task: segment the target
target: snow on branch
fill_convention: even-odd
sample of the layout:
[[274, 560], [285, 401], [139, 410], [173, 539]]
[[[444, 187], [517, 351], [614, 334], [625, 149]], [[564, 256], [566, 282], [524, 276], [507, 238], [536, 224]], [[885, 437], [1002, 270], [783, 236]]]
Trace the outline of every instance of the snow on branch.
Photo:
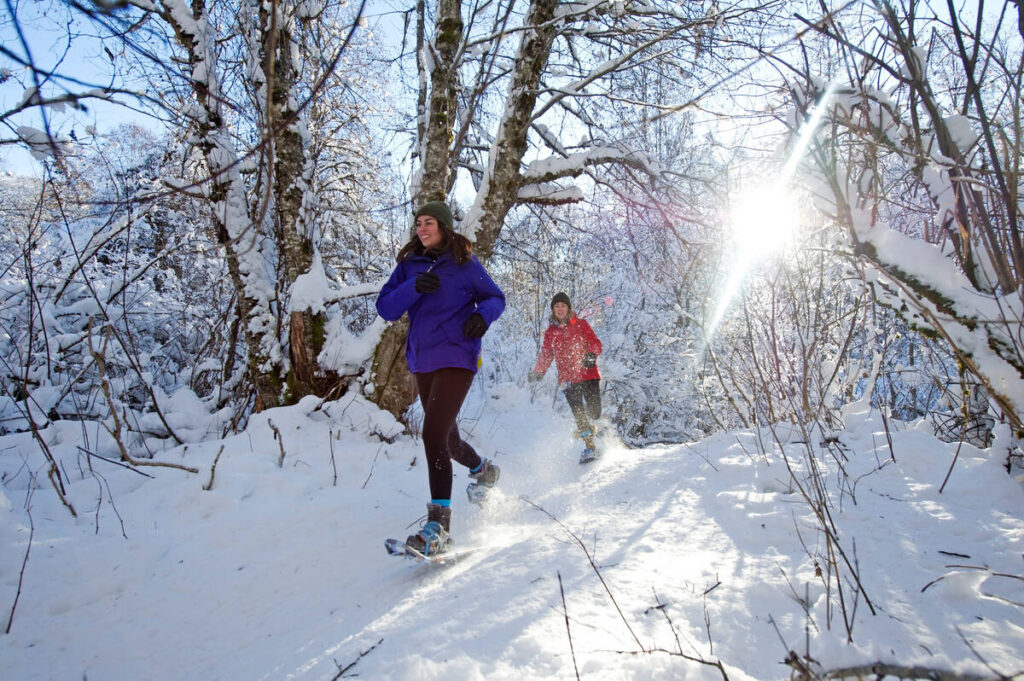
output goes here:
[[548, 183], [523, 185], [517, 195], [518, 202], [546, 205], [560, 205], [581, 202], [584, 198], [584, 194], [578, 186], [562, 187]]
[[309, 310], [313, 313], [325, 312], [327, 305], [354, 298], [376, 294], [387, 280], [341, 287], [329, 279], [323, 267], [320, 254], [316, 253], [309, 271], [297, 277], [291, 288], [288, 307], [289, 313]]
[[875, 287], [876, 292], [897, 310], [910, 308], [914, 322], [924, 329], [933, 331], [948, 339], [960, 357], [983, 381], [991, 393], [1002, 401], [1005, 409], [1018, 417], [1024, 413], [1024, 363], [1016, 352], [1015, 339], [1011, 336], [1024, 318], [1024, 306], [1016, 295], [987, 295], [974, 289], [962, 271], [936, 246], [887, 228], [867, 228], [853, 220], [859, 251], [868, 258], [890, 285]]
[[643, 154], [623, 148], [606, 146], [593, 148], [561, 158], [553, 157], [531, 162], [522, 174], [523, 184], [537, 184], [567, 177], [577, 177], [583, 173], [587, 167], [614, 163], [632, 166], [654, 176], [660, 174], [659, 167]]

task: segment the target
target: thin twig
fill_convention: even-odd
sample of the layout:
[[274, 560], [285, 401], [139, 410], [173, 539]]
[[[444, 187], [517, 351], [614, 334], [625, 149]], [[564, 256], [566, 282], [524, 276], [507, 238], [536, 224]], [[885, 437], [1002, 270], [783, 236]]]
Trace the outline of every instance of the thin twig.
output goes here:
[[584, 553], [624, 624], [636, 643], [640, 650], [645, 650], [643, 645], [619, 606], [609, 586], [606, 582], [592, 555], [580, 537], [566, 526], [557, 518], [545, 509], [536, 504], [524, 496], [520, 498], [531, 506], [545, 514], [565, 531], [580, 548]]
[[[959, 637], [967, 648], [971, 651], [971, 653], [999, 679], [1009, 678], [1008, 676], [1000, 673], [980, 654], [970, 640], [964, 634], [960, 627], [956, 626], [955, 628]], [[1014, 675], [1015, 676], [1019, 676], [1019, 673]]]
[[683, 651], [679, 634], [667, 610], [667, 604], [662, 604], [655, 590], [654, 595], [657, 605], [655, 609], [660, 610], [668, 623], [676, 641], [678, 653], [682, 655]]
[[211, 466], [210, 472], [210, 476], [207, 484], [203, 486], [202, 490], [208, 491], [212, 489], [214, 482], [215, 470], [220, 457], [226, 447], [222, 444]]
[[371, 478], [374, 471], [376, 462], [382, 450], [383, 450], [384, 444], [382, 443], [379, 448], [371, 464], [370, 471], [367, 477], [362, 486], [363, 489], [365, 489]]
[[119, 461], [107, 458], [90, 451], [81, 446], [77, 446], [77, 449], [90, 457], [96, 458], [132, 471], [140, 475], [151, 478], [154, 478], [154, 476], [147, 474]]
[[964, 441], [963, 432], [959, 442], [953, 459], [947, 472], [942, 484], [937, 493], [942, 493], [949, 479], [957, 461]]
[[884, 409], [880, 409], [880, 413], [888, 446], [890, 453], [891, 460], [896, 463], [892, 437], [890, 430], [888, 418], [886, 412], [888, 410]]
[[574, 669], [577, 681], [579, 681], [580, 677], [578, 666], [576, 659], [571, 633], [569, 616], [568, 615], [564, 590], [562, 577], [560, 571], [556, 571], [558, 579], [563, 609], [564, 616], [569, 644]]
[[335, 660], [335, 664], [339, 667], [338, 673], [333, 677], [331, 681], [336, 681], [342, 677], [346, 672], [357, 664], [359, 660], [366, 656], [382, 643], [384, 639], [382, 638], [365, 651], [360, 651], [356, 659], [344, 667], [341, 667]]
[[[329, 430], [329, 442], [330, 460], [333, 471], [332, 486], [337, 486], [337, 471], [333, 440], [334, 442], [333, 430]], [[365, 482], [363, 487], [365, 488]]]
[[269, 419], [267, 420], [268, 425], [274, 433], [274, 438], [279, 442], [280, 452], [280, 456], [277, 464], [279, 468], [283, 468], [283, 463], [285, 456], [285, 450], [283, 442], [283, 438], [279, 430], [273, 422]]
[[673, 657], [681, 657], [689, 661], [699, 663], [706, 666], [717, 668], [722, 677], [723, 681], [730, 681], [723, 664], [720, 660], [711, 661], [699, 657], [695, 657], [658, 647], [649, 649], [636, 651], [614, 651], [618, 654], [624, 654], [633, 655], [659, 653], [663, 653]]
[[19, 601], [22, 589], [25, 573], [34, 536], [34, 523], [31, 513], [31, 506], [29, 502], [26, 508], [30, 526], [30, 533], [26, 550], [20, 572], [15, 597], [11, 609], [5, 632], [7, 634], [11, 633], [15, 611]]

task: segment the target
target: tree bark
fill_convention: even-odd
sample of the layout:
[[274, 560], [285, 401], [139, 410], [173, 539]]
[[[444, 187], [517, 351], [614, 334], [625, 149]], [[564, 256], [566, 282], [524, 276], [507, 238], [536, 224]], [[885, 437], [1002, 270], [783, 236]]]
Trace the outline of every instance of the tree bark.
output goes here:
[[415, 401], [417, 394], [415, 380], [408, 368], [405, 358], [405, 343], [408, 326], [407, 316], [388, 327], [377, 345], [372, 366], [372, 374], [374, 382], [374, 391], [370, 397], [371, 401], [392, 414], [397, 419], [404, 422], [406, 409]]
[[557, 22], [553, 21], [558, 0], [536, 0], [531, 5], [526, 24], [531, 27], [524, 35], [519, 51], [504, 117], [491, 153], [494, 157], [493, 174], [485, 179], [477, 201], [480, 210], [475, 216], [479, 223], [467, 227], [476, 229], [475, 252], [484, 260], [491, 256], [505, 218], [517, 201], [521, 180], [522, 160], [527, 150], [527, 137], [533, 118], [540, 81], [549, 56], [554, 39], [559, 29]]

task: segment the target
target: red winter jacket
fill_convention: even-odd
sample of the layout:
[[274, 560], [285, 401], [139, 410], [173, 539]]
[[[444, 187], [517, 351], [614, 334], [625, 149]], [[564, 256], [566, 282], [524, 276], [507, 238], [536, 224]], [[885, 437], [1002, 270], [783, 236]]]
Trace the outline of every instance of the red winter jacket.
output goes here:
[[573, 313], [565, 324], [554, 322], [546, 330], [540, 354], [534, 372], [542, 377], [554, 359], [559, 383], [572, 383], [589, 380], [600, 379], [600, 375], [596, 366], [589, 368], [582, 367], [583, 355], [588, 352], [598, 355], [602, 352], [602, 344], [588, 323]]

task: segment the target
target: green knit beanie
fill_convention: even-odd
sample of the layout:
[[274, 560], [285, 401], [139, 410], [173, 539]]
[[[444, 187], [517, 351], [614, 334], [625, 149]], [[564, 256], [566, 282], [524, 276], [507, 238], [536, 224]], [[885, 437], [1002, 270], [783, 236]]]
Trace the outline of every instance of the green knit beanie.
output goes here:
[[446, 203], [442, 201], [431, 201], [420, 207], [414, 214], [414, 220], [422, 215], [427, 215], [433, 217], [440, 223], [450, 228], [454, 228], [454, 221], [452, 212]]

